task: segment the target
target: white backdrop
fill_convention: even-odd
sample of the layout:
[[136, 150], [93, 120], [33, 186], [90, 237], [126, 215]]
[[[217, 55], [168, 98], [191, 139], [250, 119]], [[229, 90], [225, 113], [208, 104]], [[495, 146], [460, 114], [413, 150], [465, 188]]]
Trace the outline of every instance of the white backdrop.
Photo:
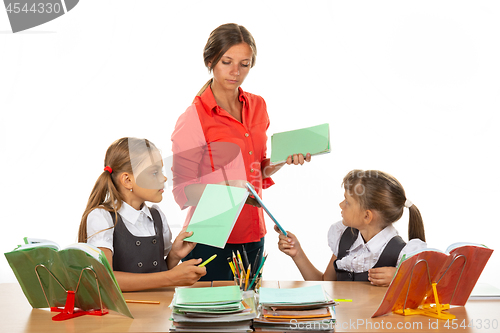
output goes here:
[[[0, 82], [1, 214], [0, 251], [9, 252], [26, 236], [51, 239], [65, 246], [76, 241], [78, 226], [92, 186], [102, 170], [105, 150], [113, 140], [125, 136], [146, 137], [162, 149], [164, 157], [170, 155], [170, 137], [176, 120], [210, 76], [203, 65], [202, 51], [209, 33], [220, 24], [234, 22], [246, 26], [257, 40], [258, 60], [242, 87], [265, 98], [272, 123], [267, 134], [329, 122], [331, 129], [332, 153], [314, 158], [310, 164], [300, 167], [285, 167], [273, 177], [277, 184], [264, 192], [264, 200], [285, 228], [297, 234], [312, 262], [323, 271], [332, 256], [325, 236], [330, 225], [340, 219], [341, 179], [351, 168], [378, 169], [394, 174], [404, 185], [407, 195], [422, 211], [429, 246], [444, 250], [451, 243], [462, 241], [482, 243], [495, 249], [497, 245], [500, 180], [498, 176], [500, 84], [500, 4], [496, 1], [358, 1], [354, 2], [306, 1], [158, 1], [82, 0], [71, 12], [50, 23], [12, 35], [6, 13], [0, 8]], [[269, 255], [264, 274], [265, 279], [302, 279], [291, 259], [278, 251], [271, 221], [267, 220], [266, 248]], [[176, 236], [185, 216], [174, 202], [170, 191], [166, 191], [161, 205]], [[499, 287], [500, 253], [494, 253], [480, 280]], [[16, 281], [5, 259], [0, 259], [0, 282]], [[407, 238], [407, 212], [395, 227]]]

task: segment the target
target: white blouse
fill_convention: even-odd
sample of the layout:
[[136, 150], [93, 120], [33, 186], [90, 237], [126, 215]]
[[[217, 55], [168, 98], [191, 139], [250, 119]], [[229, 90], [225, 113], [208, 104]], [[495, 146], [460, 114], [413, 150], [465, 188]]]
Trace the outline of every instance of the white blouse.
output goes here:
[[[357, 273], [366, 272], [376, 264], [381, 254], [390, 240], [399, 233], [392, 224], [382, 230], [366, 243], [364, 241], [360, 232], [357, 238], [347, 253], [345, 257], [337, 261], [337, 268]], [[331, 226], [328, 232], [328, 244], [332, 250], [334, 255], [338, 256], [339, 245], [341, 236], [347, 228], [341, 220]], [[401, 251], [398, 258], [398, 263], [404, 255], [427, 247], [426, 243], [419, 239], [411, 239]]]
[[[96, 208], [87, 216], [87, 232], [88, 238], [87, 242], [97, 247], [102, 247], [110, 249], [113, 253], [113, 242], [114, 224], [111, 215], [107, 210], [100, 208]], [[130, 233], [135, 236], [153, 236], [156, 234], [154, 226], [154, 222], [150, 210], [145, 204], [141, 210], [137, 210], [126, 203], [122, 201], [122, 206], [118, 211], [124, 224]], [[165, 216], [156, 204], [151, 207], [157, 209], [161, 217], [163, 228], [164, 250], [164, 255], [167, 256], [172, 246], [172, 235]]]

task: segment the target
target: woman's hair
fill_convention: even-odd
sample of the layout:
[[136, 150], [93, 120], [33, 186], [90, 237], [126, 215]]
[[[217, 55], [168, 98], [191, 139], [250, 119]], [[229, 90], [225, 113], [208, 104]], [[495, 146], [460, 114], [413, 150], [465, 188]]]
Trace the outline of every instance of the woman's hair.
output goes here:
[[[362, 209], [373, 210], [377, 211], [380, 215], [384, 224], [388, 225], [395, 222], [401, 218], [407, 200], [404, 189], [398, 180], [391, 175], [378, 170], [353, 170], [344, 177], [342, 185], [349, 195], [357, 199]], [[408, 233], [409, 240], [417, 238], [425, 242], [425, 235], [423, 221], [420, 212], [413, 203], [409, 208], [409, 226]]]
[[[232, 47], [239, 44], [244, 43], [248, 44], [252, 51], [252, 55], [250, 67], [254, 67], [256, 60], [257, 50], [254, 38], [248, 30], [243, 26], [232, 23], [224, 24], [212, 31], [205, 46], [203, 54], [205, 66], [209, 69], [210, 73], [216, 65], [227, 51]], [[211, 83], [213, 79], [210, 79], [201, 89], [197, 96], [200, 96]]]
[[134, 164], [148, 157], [150, 152], [149, 147], [156, 149], [153, 143], [145, 139], [132, 138], [124, 137], [113, 142], [107, 149], [103, 166], [112, 168], [112, 173], [107, 171], [103, 171], [96, 181], [91, 193], [85, 210], [82, 217], [79, 229], [78, 242], [85, 242], [88, 240], [87, 233], [87, 218], [90, 212], [96, 208], [101, 208], [114, 213], [117, 217], [117, 212], [121, 207], [123, 198], [118, 188], [118, 177], [124, 172], [133, 174], [133, 168], [131, 159], [134, 159]]

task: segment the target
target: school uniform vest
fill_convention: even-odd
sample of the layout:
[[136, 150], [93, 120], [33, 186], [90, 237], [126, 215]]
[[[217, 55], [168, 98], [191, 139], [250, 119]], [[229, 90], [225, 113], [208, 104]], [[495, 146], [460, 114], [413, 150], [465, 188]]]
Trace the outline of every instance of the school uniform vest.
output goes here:
[[117, 214], [118, 221], [115, 221], [115, 214], [111, 212], [112, 218], [115, 225], [113, 236], [113, 246], [114, 250], [113, 257], [113, 270], [136, 273], [148, 273], [164, 271], [168, 270], [164, 256], [163, 224], [159, 212], [153, 208], [149, 208], [152, 215], [156, 234], [153, 236], [133, 236], [123, 222], [121, 216]]
[[[336, 262], [346, 256], [347, 252], [358, 238], [359, 230], [354, 228], [348, 227], [343, 233], [340, 240], [337, 259], [333, 263], [337, 276], [337, 281], [368, 281], [368, 271], [359, 273], [338, 269]], [[392, 238], [387, 244], [373, 268], [382, 267], [396, 267], [399, 255], [406, 244], [401, 237], [398, 235]]]

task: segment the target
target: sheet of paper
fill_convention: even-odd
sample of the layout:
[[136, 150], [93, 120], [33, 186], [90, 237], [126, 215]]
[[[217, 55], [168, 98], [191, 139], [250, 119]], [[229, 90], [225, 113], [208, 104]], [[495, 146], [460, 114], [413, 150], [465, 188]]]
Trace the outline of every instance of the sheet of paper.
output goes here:
[[199, 243], [221, 248], [223, 249], [238, 217], [245, 203], [249, 193], [246, 188], [233, 187], [222, 185], [207, 184], [188, 226], [187, 231], [193, 231], [193, 235], [184, 240]]
[[278, 288], [260, 288], [259, 291], [260, 295], [259, 302], [262, 304], [276, 304], [280, 303], [299, 304], [315, 303], [320, 302], [324, 302], [327, 300], [323, 289], [321, 285], [315, 285], [313, 286], [297, 288], [288, 288], [284, 289]]
[[293, 154], [301, 153], [305, 156], [308, 152], [312, 155], [316, 155], [330, 152], [330, 145], [329, 124], [327, 123], [311, 127], [273, 134], [271, 138], [271, 163], [278, 163], [286, 161], [287, 157]]

